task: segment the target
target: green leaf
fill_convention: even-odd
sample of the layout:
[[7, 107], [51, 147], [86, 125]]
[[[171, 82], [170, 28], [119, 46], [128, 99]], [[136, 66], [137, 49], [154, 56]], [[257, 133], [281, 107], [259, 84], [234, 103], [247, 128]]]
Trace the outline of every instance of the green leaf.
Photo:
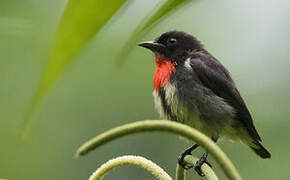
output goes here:
[[38, 88], [33, 98], [25, 117], [21, 125], [20, 134], [21, 138], [23, 136], [31, 119], [39, 104], [47, 93], [49, 89], [60, 74], [74, 59], [74, 57], [84, 46], [109, 20], [116, 12], [127, 0], [116, 0], [112, 1], [106, 0], [69, 0], [60, 22], [56, 35], [54, 43], [52, 45], [51, 52], [48, 57], [46, 66], [38, 86]]
[[189, 0], [165, 0], [167, 1], [162, 1], [150, 12], [148, 14], [138, 25], [128, 40], [123, 47], [119, 56], [118, 55], [117, 63], [118, 65], [122, 65], [125, 61], [131, 49], [135, 47], [140, 39], [156, 24], [163, 18], [167, 15], [168, 15], [174, 11], [175, 11], [184, 5], [189, 2], [192, 2]]

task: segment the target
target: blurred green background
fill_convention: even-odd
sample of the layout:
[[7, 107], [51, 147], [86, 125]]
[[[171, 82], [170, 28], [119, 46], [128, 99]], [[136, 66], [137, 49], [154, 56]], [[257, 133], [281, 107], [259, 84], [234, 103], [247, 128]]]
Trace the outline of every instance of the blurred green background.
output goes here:
[[[130, 154], [143, 156], [154, 161], [166, 170], [170, 175], [174, 176], [177, 157], [190, 143], [182, 140], [174, 135], [163, 133], [139, 134], [123, 138], [108, 144], [79, 159], [73, 159], [74, 152], [83, 142], [104, 131], [122, 124], [147, 119], [157, 119], [158, 116], [154, 109], [152, 97], [152, 80], [154, 68], [153, 56], [150, 52], [136, 46], [121, 67], [116, 66], [116, 59], [122, 47], [139, 22], [159, 1], [155, 0], [135, 1], [123, 7], [85, 47], [59, 77], [47, 94], [34, 115], [24, 139], [17, 138], [20, 125], [35, 93], [45, 65], [49, 50], [66, 3], [58, 0], [0, 0], [0, 131], [0, 177], [12, 180], [57, 179], [87, 179], [92, 172], [105, 161], [118, 156]], [[236, 166], [244, 179], [290, 179], [289, 171], [290, 151], [289, 137], [290, 121], [290, 93], [290, 54], [290, 1], [278, 0], [213, 1], [205, 0], [203, 1], [193, 1], [164, 19], [146, 34], [143, 40], [150, 40], [168, 30], [182, 30], [193, 34], [204, 43], [208, 50], [220, 60], [230, 71], [253, 116], [255, 124], [263, 140], [264, 144], [272, 154], [272, 160], [262, 160], [244, 145], [225, 141], [219, 142], [220, 147], [225, 151]], [[154, 179], [151, 175], [144, 170], [134, 167], [123, 167], [112, 172], [104, 179]], [[210, 158], [215, 170], [221, 178], [225, 179], [217, 164]], [[188, 174], [188, 179], [201, 179], [191, 170]]]

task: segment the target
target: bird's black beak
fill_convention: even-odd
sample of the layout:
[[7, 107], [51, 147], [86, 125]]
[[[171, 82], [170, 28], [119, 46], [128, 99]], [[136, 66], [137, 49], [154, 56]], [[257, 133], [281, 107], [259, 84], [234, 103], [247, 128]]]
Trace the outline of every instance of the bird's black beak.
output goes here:
[[142, 42], [138, 44], [139, 46], [149, 49], [155, 53], [164, 54], [165, 52], [165, 46], [163, 44], [155, 42], [156, 41], [144, 41], [146, 42]]

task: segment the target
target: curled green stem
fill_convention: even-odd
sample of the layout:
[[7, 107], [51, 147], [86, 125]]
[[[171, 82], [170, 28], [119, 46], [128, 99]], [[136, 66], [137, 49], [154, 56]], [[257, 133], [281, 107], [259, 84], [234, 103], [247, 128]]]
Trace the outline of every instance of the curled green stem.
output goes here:
[[100, 167], [93, 173], [89, 179], [90, 180], [100, 180], [111, 170], [119, 166], [128, 165], [136, 165], [141, 167], [147, 170], [159, 180], [172, 180], [172, 178], [161, 168], [157, 165], [151, 161], [143, 157], [130, 155], [126, 155], [128, 156], [122, 156], [108, 161]]
[[227, 177], [231, 180], [241, 180], [241, 177], [235, 167], [223, 151], [209, 138], [203, 134], [196, 130], [190, 127], [177, 122], [160, 120], [143, 120], [145, 121], [140, 121], [120, 126], [112, 129], [99, 135], [83, 144], [76, 152], [76, 157], [87, 154], [90, 151], [104, 144], [117, 138], [122, 137], [126, 135], [142, 132], [162, 131], [174, 133], [187, 138], [197, 143], [206, 149], [219, 164], [222, 169]]
[[[172, 179], [163, 169], [153, 162], [141, 156], [125, 155], [108, 161], [101, 166], [90, 176], [89, 180], [101, 180], [110, 171], [117, 167], [123, 166], [126, 165], [135, 165], [145, 169], [153, 175], [156, 179], [161, 180], [172, 180]], [[211, 168], [206, 164], [203, 164], [202, 167], [201, 167], [206, 179], [211, 180], [218, 180], [217, 176], [215, 174]], [[176, 180], [185, 180], [185, 172], [184, 170], [181, 166], [177, 165], [176, 174]], [[189, 155], [185, 157], [185, 161], [190, 164], [194, 165], [198, 160], [199, 159], [195, 157]]]

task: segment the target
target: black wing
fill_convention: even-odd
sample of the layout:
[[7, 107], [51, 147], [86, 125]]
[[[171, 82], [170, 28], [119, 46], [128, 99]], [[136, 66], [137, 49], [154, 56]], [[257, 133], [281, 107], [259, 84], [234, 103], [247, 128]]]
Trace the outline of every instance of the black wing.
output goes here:
[[236, 112], [236, 119], [240, 121], [245, 127], [250, 135], [256, 140], [262, 141], [257, 131], [254, 126], [252, 118], [242, 98], [228, 72], [219, 61], [214, 58], [210, 55], [202, 57], [201, 55], [197, 58], [192, 57], [191, 62], [191, 66], [199, 78], [202, 83], [208, 88], [212, 90], [216, 95], [224, 99], [228, 103], [233, 106]]

